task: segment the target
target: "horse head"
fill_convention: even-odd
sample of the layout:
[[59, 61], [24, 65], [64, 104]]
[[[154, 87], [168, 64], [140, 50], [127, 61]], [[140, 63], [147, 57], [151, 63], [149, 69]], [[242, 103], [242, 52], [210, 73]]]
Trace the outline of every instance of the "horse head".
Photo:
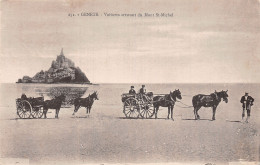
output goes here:
[[175, 91], [169, 93], [173, 94], [172, 95], [172, 97], [175, 96], [179, 99], [181, 100], [182, 98], [181, 93], [179, 89], [177, 91], [175, 88]]
[[94, 99], [97, 100], [100, 100], [98, 99], [98, 95], [97, 91], [93, 91], [95, 92], [90, 96]]
[[228, 103], [228, 93], [227, 95], [228, 90], [226, 91], [221, 90], [223, 91], [219, 92], [220, 93], [220, 97], [224, 99], [223, 100], [226, 102], [224, 103]]

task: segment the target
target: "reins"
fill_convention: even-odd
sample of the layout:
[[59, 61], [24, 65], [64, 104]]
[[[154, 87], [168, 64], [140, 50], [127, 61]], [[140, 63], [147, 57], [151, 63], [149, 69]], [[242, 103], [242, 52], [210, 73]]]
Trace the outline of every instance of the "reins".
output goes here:
[[[184, 106], [179, 106], [179, 105], [176, 105], [177, 107], [180, 107], [180, 108], [190, 108], [194, 106], [191, 106], [184, 103], [183, 102], [176, 100], [176, 102], [179, 102], [184, 105]], [[185, 106], [185, 107], [184, 107]]]
[[[165, 100], [164, 101], [168, 102], [172, 102], [173, 100], [174, 103], [177, 102], [181, 103], [183, 105], [185, 106], [181, 106], [176, 104], [174, 105], [181, 108], [192, 108], [193, 106], [188, 105], [182, 102], [183, 101], [178, 101], [176, 98], [176, 101], [172, 99], [171, 94], [170, 96], [172, 100], [167, 100], [165, 96]], [[184, 96], [190, 96], [188, 95], [181, 95]]]

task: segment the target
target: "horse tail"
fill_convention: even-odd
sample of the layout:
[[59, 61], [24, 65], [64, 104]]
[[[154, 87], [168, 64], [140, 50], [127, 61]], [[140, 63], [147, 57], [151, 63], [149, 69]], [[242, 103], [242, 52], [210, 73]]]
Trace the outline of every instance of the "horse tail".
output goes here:
[[193, 107], [196, 107], [197, 105], [197, 99], [198, 99], [197, 95], [195, 96], [193, 96], [192, 101]]
[[157, 96], [153, 97], [153, 106], [155, 107], [156, 106]]
[[160, 104], [159, 103], [160, 96], [157, 96], [153, 97], [153, 105], [155, 108], [159, 108]]
[[44, 101], [42, 105], [43, 105], [43, 108], [45, 111], [46, 107], [46, 102]]
[[48, 109], [48, 104], [49, 100], [47, 100], [43, 102], [43, 109], [44, 111]]
[[80, 105], [79, 104], [79, 98], [76, 98], [74, 101], [74, 106]]

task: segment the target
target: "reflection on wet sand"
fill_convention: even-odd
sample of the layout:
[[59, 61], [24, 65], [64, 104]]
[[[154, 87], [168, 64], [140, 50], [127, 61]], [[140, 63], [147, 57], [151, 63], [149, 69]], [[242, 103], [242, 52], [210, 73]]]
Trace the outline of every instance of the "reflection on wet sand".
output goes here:
[[62, 107], [68, 107], [72, 106], [75, 99], [78, 98], [82, 97], [85, 93], [87, 91], [87, 87], [42, 87], [38, 88], [35, 88], [35, 92], [42, 96], [46, 96], [45, 95], [51, 98], [52, 99], [63, 94], [66, 96], [65, 100]]

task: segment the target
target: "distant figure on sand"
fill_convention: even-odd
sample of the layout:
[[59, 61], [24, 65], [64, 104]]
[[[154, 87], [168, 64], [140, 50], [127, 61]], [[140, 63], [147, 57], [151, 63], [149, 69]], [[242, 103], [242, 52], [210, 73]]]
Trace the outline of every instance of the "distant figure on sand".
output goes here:
[[247, 92], [246, 92], [244, 96], [242, 96], [240, 101], [242, 104], [243, 109], [242, 116], [242, 120], [244, 119], [245, 115], [245, 110], [247, 110], [247, 114], [246, 123], [248, 123], [250, 116], [251, 106], [253, 105], [254, 99], [250, 96], [249, 96]]
[[132, 95], [136, 94], [136, 91], [134, 90], [134, 86], [131, 86], [131, 89], [129, 90], [129, 94], [134, 94]]

